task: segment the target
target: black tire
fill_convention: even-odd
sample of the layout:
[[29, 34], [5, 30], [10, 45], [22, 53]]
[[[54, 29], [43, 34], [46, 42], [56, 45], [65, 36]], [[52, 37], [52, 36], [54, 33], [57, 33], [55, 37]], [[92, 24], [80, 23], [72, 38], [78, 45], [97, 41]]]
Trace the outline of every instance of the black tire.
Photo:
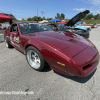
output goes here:
[[9, 42], [7, 38], [5, 38], [5, 43], [7, 48], [13, 48], [13, 46], [9, 44]]
[[[26, 59], [28, 63], [34, 69], [38, 71], [42, 71], [46, 67], [46, 62], [45, 59], [43, 57], [40, 52], [34, 47], [33, 46], [30, 46], [26, 49]], [[36, 66], [38, 66], [37, 68]], [[32, 64], [32, 63], [34, 63]], [[31, 56], [31, 57], [30, 56]], [[34, 57], [33, 57], [34, 56]], [[38, 60], [37, 59], [38, 59]], [[37, 61], [37, 62], [36, 62]]]

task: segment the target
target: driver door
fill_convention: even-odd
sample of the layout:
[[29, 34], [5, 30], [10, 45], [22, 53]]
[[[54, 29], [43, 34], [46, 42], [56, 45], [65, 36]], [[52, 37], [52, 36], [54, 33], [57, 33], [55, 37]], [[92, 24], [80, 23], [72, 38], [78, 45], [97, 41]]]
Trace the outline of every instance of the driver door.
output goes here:
[[12, 24], [9, 31], [10, 31], [10, 41], [13, 46], [20, 49], [20, 46], [19, 41], [20, 43], [19, 36], [18, 32], [19, 34], [17, 24]]

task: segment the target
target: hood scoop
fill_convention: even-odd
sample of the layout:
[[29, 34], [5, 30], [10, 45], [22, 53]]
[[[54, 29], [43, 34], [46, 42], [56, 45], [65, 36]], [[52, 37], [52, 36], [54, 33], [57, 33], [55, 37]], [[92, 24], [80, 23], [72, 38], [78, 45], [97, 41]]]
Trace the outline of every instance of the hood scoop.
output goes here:
[[77, 43], [77, 41], [73, 39], [69, 39], [68, 41], [73, 43]]

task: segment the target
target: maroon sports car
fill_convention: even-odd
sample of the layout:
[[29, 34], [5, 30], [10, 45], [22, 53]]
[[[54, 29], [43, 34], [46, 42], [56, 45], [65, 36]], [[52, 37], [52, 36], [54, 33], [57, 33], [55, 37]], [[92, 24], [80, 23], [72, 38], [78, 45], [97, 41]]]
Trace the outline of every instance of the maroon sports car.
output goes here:
[[27, 62], [28, 62], [30, 66], [36, 70], [40, 71], [44, 69], [47, 64], [54, 70], [67, 75], [76, 76], [85, 77], [93, 72], [96, 68], [99, 61], [99, 55], [98, 51], [94, 45], [89, 40], [84, 38], [84, 37], [78, 35], [70, 32], [58, 31], [54, 31], [47, 26], [41, 24], [24, 22], [19, 22], [21, 23], [14, 23], [4, 32], [5, 42], [7, 47], [9, 48], [13, 46], [14, 47], [26, 55]]

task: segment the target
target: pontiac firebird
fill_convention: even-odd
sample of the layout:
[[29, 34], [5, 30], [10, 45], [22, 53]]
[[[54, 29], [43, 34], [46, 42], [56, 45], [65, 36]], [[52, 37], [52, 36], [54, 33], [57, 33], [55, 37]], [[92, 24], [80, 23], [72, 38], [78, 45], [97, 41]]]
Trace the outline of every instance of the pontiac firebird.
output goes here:
[[96, 68], [98, 64], [99, 60], [99, 53], [95, 46], [90, 40], [86, 39], [83, 37], [76, 34], [70, 32], [58, 31], [54, 31], [48, 27], [48, 26], [36, 23], [22, 22], [17, 22], [19, 23], [14, 23], [10, 26], [8, 28], [4, 33], [5, 43], [8, 48], [14, 47], [26, 55], [26, 59], [30, 66], [34, 69], [39, 71], [43, 70], [46, 67], [47, 63], [50, 67], [52, 69], [63, 74], [74, 76], [85, 77], [92, 73]]

